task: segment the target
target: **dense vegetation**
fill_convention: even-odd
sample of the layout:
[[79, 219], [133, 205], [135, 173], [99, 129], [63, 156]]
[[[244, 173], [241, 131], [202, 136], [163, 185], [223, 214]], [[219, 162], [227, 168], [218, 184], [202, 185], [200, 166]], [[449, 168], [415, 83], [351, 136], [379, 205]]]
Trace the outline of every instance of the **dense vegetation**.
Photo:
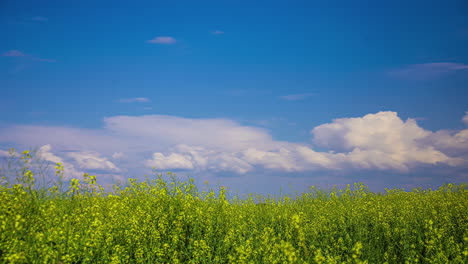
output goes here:
[[[217, 190], [198, 191], [193, 181], [164, 180], [161, 175], [144, 181], [130, 180], [125, 187], [114, 186], [113, 190], [105, 190], [98, 185], [94, 176], [87, 175], [80, 181], [73, 179], [67, 188], [59, 180], [52, 187], [38, 187], [37, 180], [31, 168], [29, 152], [24, 152], [21, 161], [23, 165], [13, 181], [4, 176], [0, 189], [0, 263], [7, 263], [370, 263], [468, 263], [468, 194], [465, 184], [457, 185], [447, 184], [436, 190], [416, 189], [410, 192], [395, 189], [380, 193], [372, 193], [363, 185], [357, 184], [342, 190], [335, 189], [325, 192], [312, 187], [309, 192], [300, 195], [275, 198], [250, 196], [243, 198], [227, 198], [224, 188]], [[58, 164], [56, 173], [59, 179], [63, 172], [63, 167]]]

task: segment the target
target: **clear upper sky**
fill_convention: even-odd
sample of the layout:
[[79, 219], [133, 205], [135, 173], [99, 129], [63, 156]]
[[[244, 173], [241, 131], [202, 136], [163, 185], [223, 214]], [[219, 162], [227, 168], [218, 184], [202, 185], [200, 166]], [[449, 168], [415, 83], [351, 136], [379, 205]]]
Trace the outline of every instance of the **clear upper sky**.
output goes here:
[[281, 188], [301, 191], [309, 185], [341, 185], [353, 182], [364, 182], [376, 189], [387, 187], [434, 187], [448, 181], [467, 182], [468, 156], [468, 6], [466, 1], [142, 1], [38, 1], [4, 0], [0, 2], [0, 111], [0, 150], [41, 147], [42, 156], [52, 162], [62, 161], [67, 164], [70, 176], [90, 171], [107, 180], [142, 176], [154, 167], [159, 171], [168, 170], [225, 185], [238, 192], [256, 191], [273, 194]]

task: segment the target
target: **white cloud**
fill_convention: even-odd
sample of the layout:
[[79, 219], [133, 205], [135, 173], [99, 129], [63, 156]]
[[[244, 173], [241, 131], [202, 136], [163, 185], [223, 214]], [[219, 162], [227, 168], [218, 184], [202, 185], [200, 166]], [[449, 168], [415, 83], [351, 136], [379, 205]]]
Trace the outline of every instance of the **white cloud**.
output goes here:
[[277, 150], [270, 151], [266, 151], [260, 150], [254, 148], [250, 148], [244, 151], [244, 159], [250, 163], [254, 165], [261, 166], [268, 169], [284, 171], [288, 172], [297, 171], [301, 170], [301, 168], [294, 158], [291, 150], [286, 148], [281, 148]]
[[125, 156], [123, 152], [116, 152], [112, 154], [112, 158], [115, 159], [120, 159], [124, 157]]
[[177, 42], [175, 38], [168, 36], [159, 36], [147, 41], [148, 43], [159, 44], [167, 44], [165, 45], [175, 44]]
[[111, 153], [130, 148], [131, 142], [120, 139], [112, 135], [110, 135], [108, 131], [102, 130], [87, 129], [57, 126], [44, 126], [22, 125], [14, 125], [0, 129], [0, 143], [5, 142], [11, 142], [19, 145], [26, 149], [37, 146], [47, 145], [48, 144], [59, 150], [66, 150], [71, 149], [76, 150], [87, 151], [94, 150], [99, 151], [106, 150], [111, 152]]
[[468, 161], [468, 129], [463, 129], [465, 130], [458, 131], [440, 130], [432, 134], [423, 141], [427, 144], [433, 146], [437, 149], [449, 155], [457, 157], [465, 157]]
[[0, 148], [0, 157], [10, 157], [10, 153], [8, 151], [2, 150]]
[[138, 138], [148, 144], [152, 144], [158, 146], [173, 146], [183, 144], [194, 146], [202, 146], [216, 149], [221, 148], [225, 150], [247, 148], [253, 144], [258, 145], [266, 145], [271, 143], [271, 136], [263, 129], [252, 127], [242, 126], [235, 122], [225, 119], [193, 119], [162, 115], [146, 115], [144, 116], [117, 116], [104, 119], [105, 125], [105, 129], [115, 135], [127, 138]]
[[320, 125], [314, 128], [311, 132], [313, 134], [315, 143], [329, 148], [333, 150], [349, 150], [358, 147], [362, 149], [372, 149], [381, 150], [387, 152], [397, 152], [412, 144], [416, 140], [427, 136], [430, 132], [423, 129], [417, 125], [416, 121], [409, 119], [405, 122], [400, 119], [395, 112], [380, 112], [376, 114], [369, 114], [363, 117], [334, 119], [332, 123]]
[[111, 162], [107, 159], [102, 157], [97, 153], [87, 152], [71, 152], [73, 153], [68, 153], [68, 155], [66, 156], [73, 158], [82, 169], [98, 170], [115, 171], [120, 171], [120, 170], [115, 164]]
[[226, 33], [223, 31], [219, 30], [215, 30], [211, 32], [212, 34], [216, 35], [220, 35]]
[[[395, 112], [380, 112], [361, 117], [336, 119], [332, 122], [315, 127], [312, 131], [313, 142], [317, 145], [325, 148], [329, 151], [316, 151], [310, 145], [273, 140], [268, 130], [250, 126], [244, 126], [231, 120], [223, 119], [194, 119], [160, 115], [130, 116], [115, 116], [104, 119], [104, 127], [100, 129], [85, 129], [61, 127], [31, 126], [11, 126], [0, 129], [0, 142], [21, 144], [28, 147], [49, 144], [46, 152], [50, 152], [50, 145], [59, 150], [76, 150], [64, 156], [74, 159], [70, 162], [82, 169], [100, 169], [114, 171], [121, 169], [104, 157], [108, 156], [119, 160], [119, 167], [126, 169], [130, 166], [139, 167], [155, 167], [161, 170], [183, 169], [204, 172], [208, 171], [217, 172], [223, 171], [243, 174], [265, 169], [280, 172], [300, 172], [318, 170], [347, 171], [351, 169], [408, 171], [422, 164], [461, 166], [468, 164], [468, 130], [432, 132], [419, 127], [414, 119], [401, 120]], [[61, 158], [52, 154], [47, 159], [56, 162]]]
[[176, 146], [171, 154], [165, 155], [161, 153], [154, 153], [152, 159], [147, 161], [145, 165], [159, 169], [165, 170], [172, 169], [179, 169], [203, 171], [207, 170], [216, 171], [230, 171], [242, 174], [251, 170], [252, 168], [250, 164], [239, 157], [239, 153], [211, 150], [206, 149], [202, 147], [195, 147], [182, 144], [177, 146]]
[[336, 154], [324, 152], [317, 152], [309, 147], [305, 146], [297, 146], [296, 151], [300, 160], [303, 160], [303, 164], [307, 164], [308, 169], [336, 170], [339, 169], [339, 165], [340, 161], [344, 159], [344, 154]]
[[[101, 173], [97, 174], [101, 183], [109, 183], [117, 181], [125, 182], [125, 179], [123, 175], [113, 174], [116, 172], [123, 171], [118, 168], [113, 163], [102, 157], [97, 153], [87, 153], [83, 152], [77, 153], [68, 153], [60, 156], [52, 151], [52, 146], [49, 143], [38, 148], [36, 152], [33, 152], [33, 155], [41, 160], [49, 163], [52, 167], [59, 163], [64, 167], [64, 180], [69, 180], [73, 178], [82, 179], [84, 173], [88, 170], [96, 170], [112, 171], [113, 173]], [[0, 150], [0, 157], [10, 157], [9, 151]], [[20, 153], [14, 152], [15, 157], [21, 155]], [[52, 170], [54, 175], [55, 170]], [[50, 177], [50, 174], [45, 174]], [[76, 168], [80, 166], [80, 169]], [[42, 167], [42, 163], [40, 163]]]
[[126, 98], [117, 100], [117, 102], [122, 103], [145, 103], [150, 102], [152, 101], [148, 98], [142, 97], [139, 97], [135, 98]]
[[304, 93], [300, 94], [294, 94], [282, 96], [280, 96], [281, 99], [289, 101], [294, 101], [303, 100], [316, 95], [315, 93]]
[[462, 122], [466, 125], [468, 125], [468, 110], [467, 112], [466, 110], [465, 115], [462, 120]]
[[38, 157], [42, 159], [43, 160], [48, 161], [54, 164], [60, 163], [63, 165], [64, 169], [64, 178], [67, 180], [73, 178], [80, 178], [83, 174], [83, 172], [77, 170], [74, 165], [68, 162], [67, 162], [62, 158], [58, 156], [51, 152], [52, 148], [52, 146], [48, 144], [39, 148], [37, 152]]
[[314, 136], [314, 142], [321, 146], [346, 153], [346, 158], [344, 162], [356, 167], [368, 168], [387, 169], [406, 170], [416, 163], [436, 164], [441, 163], [451, 164], [457, 161], [438, 150], [431, 145], [422, 143], [424, 139], [428, 138], [433, 133], [418, 126], [415, 120], [411, 119], [404, 121], [399, 118], [395, 112], [380, 112], [375, 114], [369, 114], [363, 117], [357, 118], [347, 118], [335, 119], [333, 123], [321, 125], [315, 128], [311, 131]]
[[171, 154], [167, 156], [161, 153], [154, 153], [152, 159], [153, 160], [148, 160], [146, 163], [147, 166], [152, 167], [159, 170], [176, 169], [193, 169], [194, 167], [191, 161], [185, 156], [180, 154], [174, 153]]
[[312, 161], [306, 165], [298, 150], [298, 145], [294, 144], [283, 144], [283, 147], [276, 149], [264, 150], [251, 147], [243, 150], [220, 150], [208, 149], [198, 146], [178, 145], [166, 155], [159, 153], [154, 153], [152, 159], [147, 161], [147, 166], [153, 166], [159, 169], [167, 170], [174, 169], [181, 169], [201, 171], [213, 171], [217, 172], [222, 171], [234, 172], [240, 174], [244, 174], [253, 171], [258, 168], [262, 168], [272, 170], [284, 172], [290, 172], [305, 171], [307, 166], [311, 169], [321, 161]]

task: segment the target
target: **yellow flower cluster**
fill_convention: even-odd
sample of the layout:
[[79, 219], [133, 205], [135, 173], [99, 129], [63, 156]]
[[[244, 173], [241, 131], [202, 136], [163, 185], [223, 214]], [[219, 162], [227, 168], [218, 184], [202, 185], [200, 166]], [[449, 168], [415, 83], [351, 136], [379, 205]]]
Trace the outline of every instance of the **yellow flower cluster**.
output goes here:
[[[81, 181], [74, 179], [70, 181], [68, 189], [57, 185], [47, 189], [35, 187], [33, 171], [27, 168], [13, 184], [3, 179], [0, 190], [0, 263], [229, 263], [468, 263], [468, 192], [464, 184], [456, 185], [448, 184], [436, 190], [416, 189], [410, 192], [399, 190], [387, 190], [383, 193], [372, 193], [362, 183], [342, 190], [334, 189], [325, 192], [312, 186], [309, 192], [300, 195], [271, 198], [251, 195], [245, 198], [230, 197], [226, 189], [198, 191], [193, 179], [186, 181], [176, 181], [174, 176], [167, 178], [160, 175], [154, 179], [137, 180], [131, 178], [125, 188], [116, 186], [107, 192], [97, 182], [96, 177], [86, 174]], [[63, 167], [59, 164], [56, 168], [57, 175], [63, 175]], [[30, 158], [26, 152], [23, 157], [26, 161]]]

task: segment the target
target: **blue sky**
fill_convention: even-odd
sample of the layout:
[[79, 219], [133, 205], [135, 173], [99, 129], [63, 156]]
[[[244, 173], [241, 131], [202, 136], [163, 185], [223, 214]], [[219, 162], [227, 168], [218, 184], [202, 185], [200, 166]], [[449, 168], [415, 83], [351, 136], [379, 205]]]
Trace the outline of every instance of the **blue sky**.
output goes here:
[[446, 182], [466, 182], [468, 174], [468, 116], [468, 7], [465, 1], [393, 1], [386, 3], [371, 1], [174, 1], [64, 1], [7, 1], [0, 3], [0, 30], [4, 36], [0, 44], [0, 150], [41, 147], [41, 154], [52, 162], [59, 160], [67, 164], [71, 176], [90, 170], [106, 181], [142, 176], [154, 167], [229, 186], [233, 191], [275, 193], [281, 188], [301, 191], [312, 185], [330, 186], [363, 181], [376, 190], [386, 187], [434, 187]]

